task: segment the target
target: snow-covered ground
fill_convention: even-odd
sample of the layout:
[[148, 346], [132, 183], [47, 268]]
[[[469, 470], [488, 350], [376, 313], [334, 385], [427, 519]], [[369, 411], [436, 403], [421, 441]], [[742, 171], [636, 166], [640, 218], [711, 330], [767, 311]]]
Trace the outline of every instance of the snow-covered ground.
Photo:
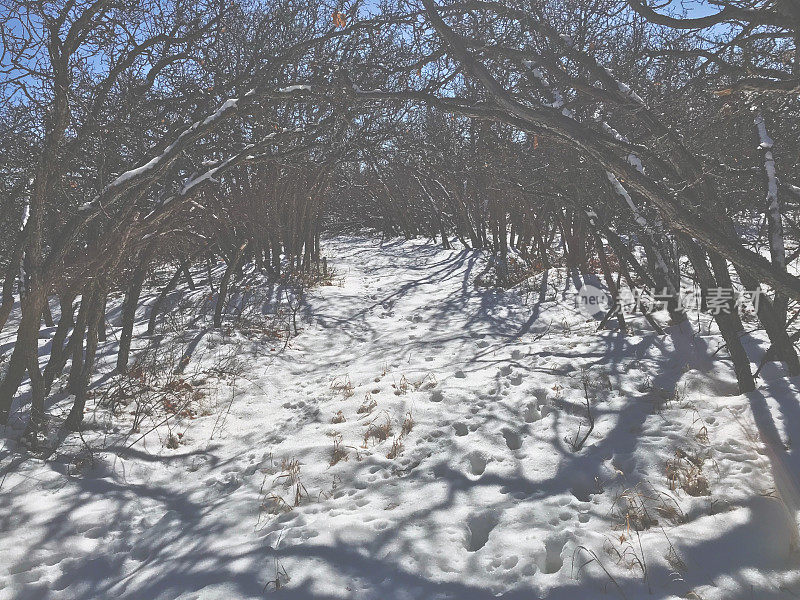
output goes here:
[[[4, 431], [0, 480], [0, 599], [230, 599], [263, 597], [388, 599], [475, 598], [791, 598], [800, 596], [800, 562], [794, 550], [797, 524], [777, 495], [771, 464], [797, 465], [784, 422], [798, 422], [797, 384], [771, 365], [760, 391], [740, 397], [724, 351], [714, 356], [720, 337], [685, 325], [659, 338], [637, 321], [638, 336], [603, 332], [573, 308], [571, 280], [555, 270], [527, 291], [502, 292], [472, 285], [486, 263], [478, 251], [442, 250], [421, 242], [383, 242], [367, 237], [329, 239], [325, 248], [340, 284], [311, 290], [297, 336], [289, 342], [207, 329], [206, 321], [187, 319], [172, 329], [188, 363], [179, 366], [196, 405], [183, 417], [131, 435], [131, 404], [114, 419], [92, 405], [82, 437], [71, 435], [47, 462], [9, 451], [20, 431], [16, 421]], [[755, 429], [751, 404], [786, 443], [778, 457], [765, 451]], [[116, 329], [106, 345], [97, 386], [108, 386]], [[596, 424], [582, 449], [570, 447], [587, 432], [586, 395]], [[6, 328], [0, 346], [7, 353], [12, 333]], [[207, 288], [191, 294], [202, 304]], [[231, 368], [213, 371], [220, 360]]]

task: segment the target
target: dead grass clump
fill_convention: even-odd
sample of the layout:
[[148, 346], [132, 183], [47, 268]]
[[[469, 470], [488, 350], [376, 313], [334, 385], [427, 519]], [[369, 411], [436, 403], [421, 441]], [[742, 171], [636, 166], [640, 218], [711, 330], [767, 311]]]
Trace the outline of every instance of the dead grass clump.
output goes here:
[[406, 415], [401, 426], [400, 434], [393, 440], [392, 446], [387, 454], [387, 458], [392, 459], [396, 458], [403, 451], [404, 445], [404, 439], [411, 431], [414, 425], [414, 421], [412, 411], [409, 410]]
[[676, 501], [666, 493], [659, 492], [641, 482], [635, 486], [623, 489], [615, 496], [611, 511], [611, 515], [618, 529], [624, 530], [623, 537], [630, 535], [630, 531], [643, 531], [660, 524], [660, 519], [672, 524], [681, 523], [683, 515]]
[[335, 424], [342, 423], [346, 421], [345, 417], [342, 410], [340, 410], [332, 417], [331, 422]]
[[338, 434], [333, 440], [333, 449], [331, 458], [329, 463], [332, 467], [342, 460], [346, 461], [349, 459], [347, 450], [342, 444], [342, 436]]
[[395, 390], [395, 395], [401, 395], [405, 394], [409, 391], [412, 386], [411, 382], [407, 379], [405, 375], [402, 375], [399, 383], [393, 383], [392, 386]]
[[336, 376], [332, 381], [330, 387], [334, 392], [342, 395], [344, 399], [351, 398], [354, 394], [354, 387], [348, 375], [343, 376], [345, 377]]
[[680, 489], [692, 496], [710, 496], [710, 490], [708, 481], [702, 471], [705, 458], [698, 453], [691, 455], [679, 448], [675, 453], [675, 457], [666, 462], [666, 474], [670, 490]]
[[414, 421], [413, 416], [411, 411], [409, 410], [406, 415], [401, 427], [401, 436], [407, 435], [412, 429], [414, 425]]
[[393, 459], [397, 457], [402, 451], [404, 446], [402, 441], [403, 435], [394, 438], [390, 451], [386, 454], [388, 459]]
[[363, 403], [357, 410], [357, 414], [369, 414], [373, 409], [377, 407], [377, 403], [376, 401], [369, 392], [367, 392]]
[[381, 423], [377, 423], [377, 418], [369, 423], [368, 422], [364, 437], [363, 448], [367, 448], [370, 440], [373, 440], [373, 444], [379, 443], [386, 440], [391, 435], [392, 429], [391, 418], [387, 415]]

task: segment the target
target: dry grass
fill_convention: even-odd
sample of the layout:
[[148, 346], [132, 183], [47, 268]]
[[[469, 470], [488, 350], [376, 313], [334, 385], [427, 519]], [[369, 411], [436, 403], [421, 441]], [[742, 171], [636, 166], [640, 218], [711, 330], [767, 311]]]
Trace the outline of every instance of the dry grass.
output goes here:
[[335, 424], [342, 423], [346, 421], [346, 419], [342, 410], [340, 410], [332, 417], [331, 422]]
[[399, 383], [393, 383], [392, 386], [395, 390], [395, 395], [401, 395], [405, 394], [410, 390], [412, 386], [411, 382], [407, 379], [405, 375], [402, 375]]
[[351, 398], [354, 394], [354, 387], [348, 375], [334, 377], [329, 387], [335, 392], [342, 395], [344, 399]]
[[404, 436], [411, 432], [414, 425], [414, 421], [412, 412], [410, 409], [406, 414], [406, 416], [402, 424], [401, 429], [401, 435]]
[[404, 446], [403, 441], [403, 435], [394, 438], [390, 451], [386, 454], [388, 459], [393, 459], [397, 457], [402, 451]]
[[357, 410], [357, 414], [367, 414], [371, 413], [373, 409], [377, 407], [377, 403], [376, 401], [369, 392], [367, 392], [363, 403]]
[[367, 448], [370, 440], [373, 440], [373, 444], [379, 443], [384, 441], [390, 437], [392, 430], [392, 425], [390, 417], [386, 415], [381, 423], [377, 423], [377, 417], [367, 424], [362, 447]]
[[393, 441], [392, 446], [387, 454], [387, 458], [394, 459], [402, 453], [404, 446], [404, 439], [411, 431], [413, 429], [414, 423], [413, 415], [410, 409], [406, 414], [402, 424], [400, 433]]
[[331, 467], [342, 461], [347, 461], [349, 457], [347, 450], [342, 444], [342, 436], [338, 434], [333, 440], [333, 448], [331, 458], [329, 463]]
[[621, 489], [614, 498], [611, 514], [617, 528], [624, 531], [620, 537], [624, 539], [629, 537], [631, 531], [643, 531], [660, 524], [660, 519], [671, 524], [680, 523], [683, 519], [683, 514], [677, 503], [672, 497], [665, 493], [657, 491], [645, 483], [640, 483], [634, 486]]
[[[279, 474], [273, 479], [273, 485], [280, 484], [290, 493], [291, 502], [287, 501], [283, 496], [273, 491], [265, 495], [260, 508], [269, 514], [278, 514], [290, 511], [295, 507], [299, 506], [303, 499], [310, 496], [300, 478], [301, 466], [296, 458], [282, 460]], [[266, 474], [261, 487], [261, 492], [264, 496], [264, 490], [269, 474]]]
[[691, 496], [710, 496], [710, 490], [708, 481], [702, 471], [705, 459], [698, 451], [690, 455], [680, 448], [675, 451], [674, 458], [667, 461], [665, 468], [670, 490], [682, 490]]

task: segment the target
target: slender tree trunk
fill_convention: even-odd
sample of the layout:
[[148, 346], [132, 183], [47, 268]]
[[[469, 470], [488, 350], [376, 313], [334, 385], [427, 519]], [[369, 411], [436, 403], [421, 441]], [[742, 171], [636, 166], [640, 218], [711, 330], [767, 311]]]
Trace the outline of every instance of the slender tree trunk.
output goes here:
[[142, 289], [150, 263], [150, 252], [145, 252], [132, 274], [130, 283], [126, 291], [122, 309], [122, 322], [116, 368], [119, 373], [124, 373], [127, 369], [133, 335], [133, 329], [135, 322], [135, 316]]
[[0, 424], [7, 423], [14, 398], [28, 368], [32, 368], [36, 365], [34, 376], [39, 372], [38, 365], [38, 334], [42, 310], [46, 296], [42, 287], [29, 291], [22, 300], [22, 315], [9, 365], [5, 376], [0, 384]]
[[86, 351], [82, 366], [74, 389], [75, 399], [72, 407], [64, 425], [67, 430], [78, 430], [83, 422], [85, 406], [91, 377], [94, 367], [98, 342], [98, 331], [102, 317], [103, 298], [106, 296], [105, 291], [96, 290], [89, 311], [88, 326], [86, 336]]
[[77, 294], [70, 292], [66, 292], [60, 298], [61, 315], [59, 321], [52, 343], [52, 347], [49, 359], [44, 371], [45, 386], [46, 394], [50, 392], [54, 380], [60, 375], [64, 368], [69, 357], [70, 344], [65, 344], [69, 332], [74, 326], [74, 301]]
[[[738, 384], [740, 393], [746, 393], [755, 390], [755, 381], [753, 377], [749, 359], [741, 342], [740, 335], [741, 331], [730, 313], [719, 312], [713, 315], [722, 336], [725, 342], [732, 361]], [[684, 239], [683, 246], [694, 270], [704, 294], [709, 290], [719, 286], [708, 266], [702, 249], [690, 239]]]
[[70, 371], [67, 385], [70, 392], [74, 393], [79, 387], [80, 375], [83, 369], [84, 351], [84, 339], [90, 314], [92, 298], [94, 292], [92, 284], [87, 284], [84, 288], [81, 298], [81, 302], [75, 326], [70, 341], [70, 348], [72, 355]]
[[222, 325], [222, 314], [226, 300], [228, 289], [233, 273], [238, 270], [239, 265], [243, 258], [250, 241], [243, 243], [237, 251], [232, 261], [228, 264], [224, 274], [220, 283], [220, 287], [213, 319], [214, 328], [220, 329]]
[[106, 314], [107, 298], [107, 294], [104, 294], [100, 303], [99, 310], [100, 308], [100, 318], [97, 329], [98, 337], [98, 342], [105, 342], [107, 338], [107, 325]]

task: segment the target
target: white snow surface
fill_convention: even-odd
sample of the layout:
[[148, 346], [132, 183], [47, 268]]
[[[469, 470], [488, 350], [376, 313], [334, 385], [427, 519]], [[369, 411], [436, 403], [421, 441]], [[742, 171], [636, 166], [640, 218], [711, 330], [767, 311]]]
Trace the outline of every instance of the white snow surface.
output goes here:
[[[800, 596], [800, 564], [794, 549], [797, 525], [776, 494], [768, 456], [757, 436], [750, 405], [774, 426], [775, 436], [792, 447], [787, 421], [798, 417], [797, 379], [785, 379], [777, 366], [767, 365], [767, 380], [753, 395], [738, 395], [732, 370], [713, 328], [696, 333], [688, 323], [655, 337], [635, 318], [636, 335], [602, 332], [574, 308], [572, 278], [554, 269], [533, 290], [502, 291], [474, 286], [474, 279], [487, 263], [480, 251], [442, 250], [424, 241], [380, 241], [366, 236], [329, 239], [324, 246], [342, 284], [312, 289], [298, 335], [288, 345], [187, 324], [184, 334], [194, 341], [193, 362], [233, 351], [246, 369], [238, 381], [191, 382], [209, 391], [207, 415], [168, 424], [182, 438], [176, 449], [166, 447], [167, 425], [135, 441], [127, 412], [111, 421], [91, 406], [83, 438], [95, 452], [79, 469], [63, 451], [46, 461], [8, 451], [19, 432], [15, 421], [2, 431], [0, 599], [142, 599], [223, 600], [266, 597], [322, 599], [645, 598], [762, 599]], [[589, 390], [596, 424], [583, 449], [574, 452], [565, 440], [585, 431], [584, 383]], [[116, 315], [95, 384], [107, 383], [118, 329]], [[707, 480], [708, 494], [691, 495], [680, 485], [695, 474]], [[364, 436], [388, 421], [392, 430], [384, 441]], [[8, 327], [0, 337], [0, 352], [8, 352], [12, 338]], [[747, 338], [748, 348], [767, 349], [763, 339]], [[62, 443], [65, 448], [81, 447], [73, 434]], [[399, 438], [403, 448], [391, 459], [393, 441]], [[347, 453], [332, 461], [335, 443]], [[409, 412], [414, 426], [401, 436]]]

